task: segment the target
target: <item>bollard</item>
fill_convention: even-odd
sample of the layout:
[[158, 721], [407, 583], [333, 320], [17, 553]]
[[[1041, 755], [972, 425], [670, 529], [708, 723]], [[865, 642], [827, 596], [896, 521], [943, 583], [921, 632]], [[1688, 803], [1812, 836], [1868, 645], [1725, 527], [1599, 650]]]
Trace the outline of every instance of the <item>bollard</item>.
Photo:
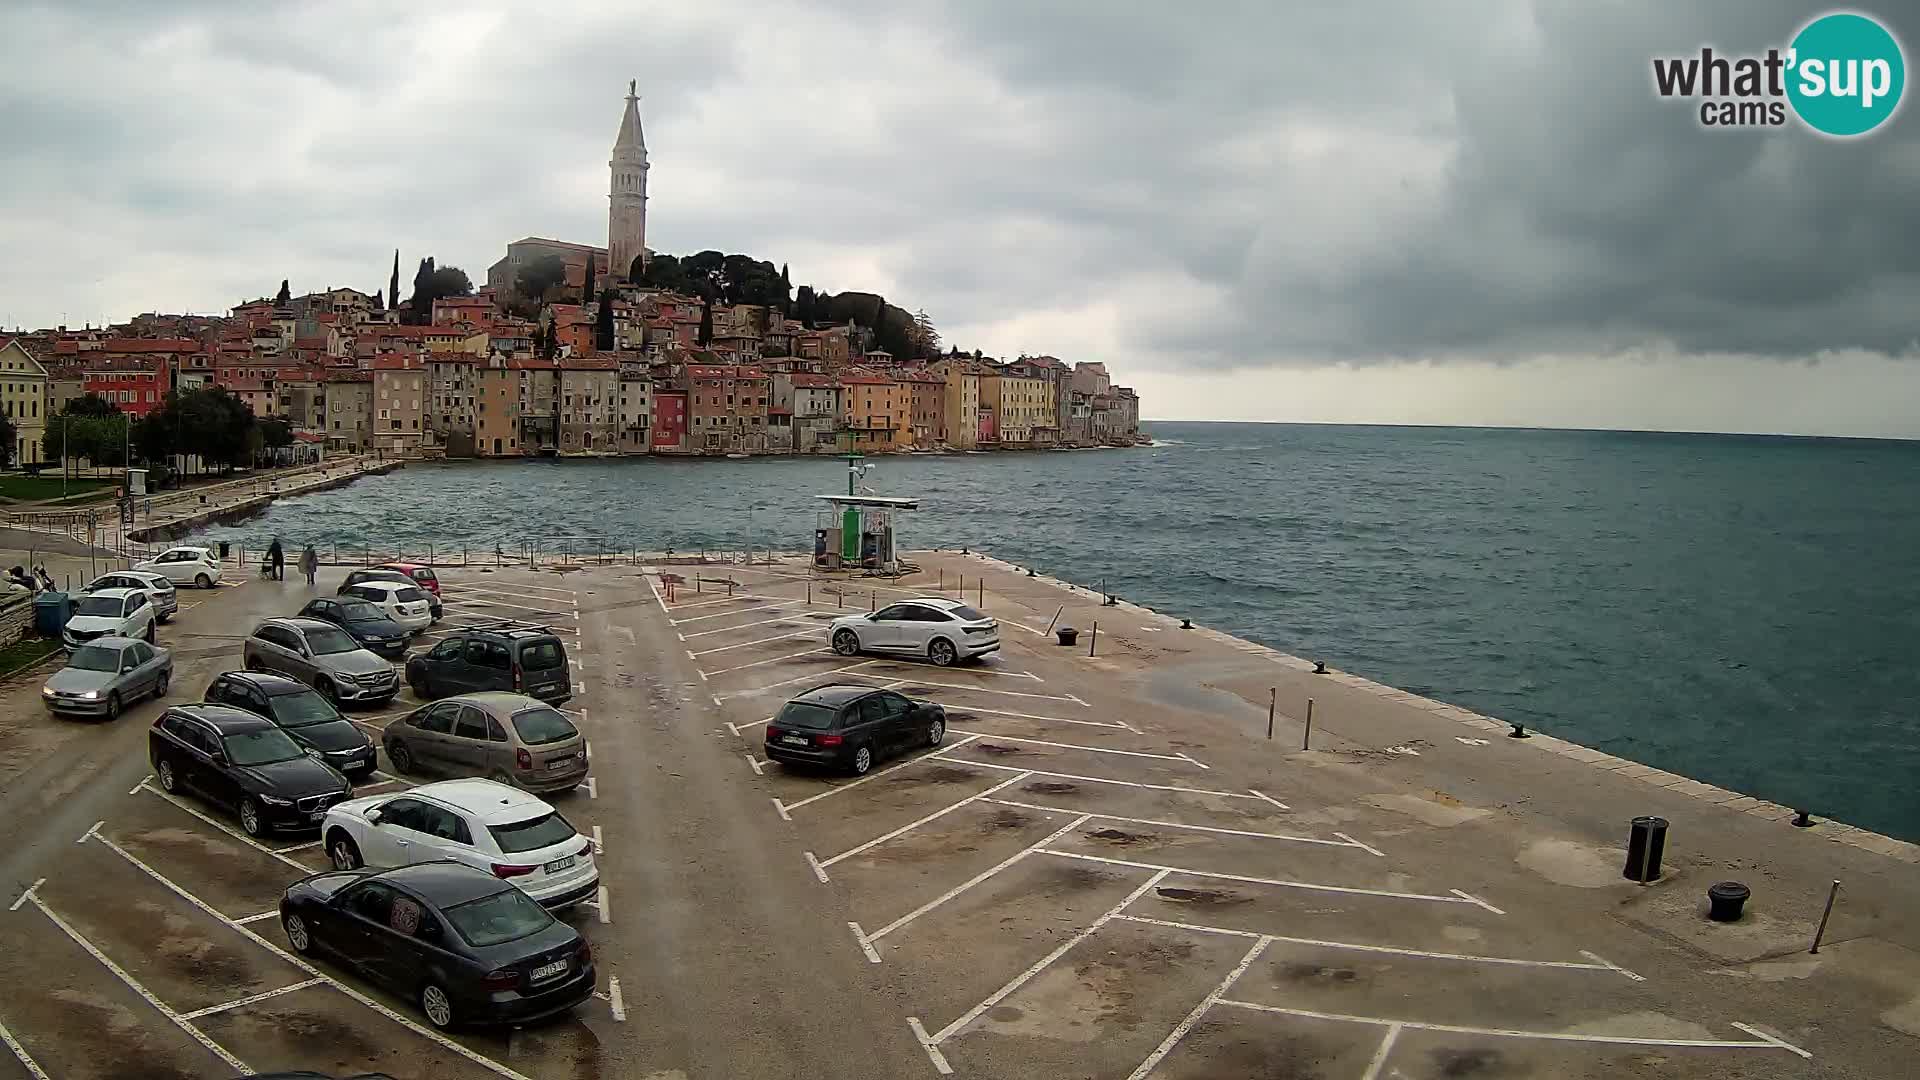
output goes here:
[[1057, 609], [1054, 617], [1049, 622], [1047, 631], [1051, 632], [1064, 610], [1064, 605], [1060, 605]]
[[727, 581], [728, 593], [728, 597], [733, 598], [735, 583], [731, 578]]
[[809, 608], [813, 602], [811, 590], [811, 578], [808, 578], [806, 586], [806, 603]]
[[1316, 661], [1315, 666], [1312, 673], [1317, 674], [1328, 674], [1324, 661]]
[[944, 593], [944, 568], [941, 568], [939, 572], [939, 581], [937, 591]]
[[1815, 938], [1808, 953], [1817, 954], [1841, 884], [1836, 878], [1832, 883], [1823, 913], [1817, 928]]
[[702, 590], [702, 581], [701, 576], [697, 570], [693, 576], [696, 587], [696, 594], [698, 595]]
[[1077, 629], [1071, 626], [1062, 626], [1055, 632], [1059, 646], [1073, 646], [1077, 639]]
[[1310, 739], [1314, 708], [1314, 699], [1310, 698], [1307, 701], [1306, 719], [1303, 734], [1302, 751], [1308, 750], [1310, 746]]
[[1810, 811], [1804, 810], [1796, 810], [1796, 815], [1791, 822], [1795, 827], [1804, 828], [1810, 828], [1814, 823], [1810, 816]]
[[976, 607], [984, 609], [984, 575], [977, 581], [977, 598]]
[[1660, 878], [1662, 857], [1669, 823], [1666, 819], [1654, 816], [1640, 816], [1632, 819], [1630, 826], [1630, 838], [1623, 876], [1644, 885]]
[[1518, 739], [1530, 738], [1531, 736], [1526, 732], [1524, 724], [1510, 721], [1511, 729], [1507, 737]]
[[1719, 922], [1731, 922], [1740, 920], [1744, 904], [1750, 896], [1750, 889], [1742, 883], [1731, 881], [1722, 881], [1711, 886], [1708, 891], [1709, 905], [1708, 919]]
[[870, 613], [871, 613], [877, 610], [877, 590], [870, 590]]
[[1269, 713], [1267, 729], [1267, 736], [1269, 740], [1273, 739], [1277, 701], [1277, 688], [1270, 688], [1270, 694]]
[[1098, 626], [1097, 619], [1092, 624], [1090, 636], [1089, 655], [1091, 657], [1095, 655], [1095, 647], [1097, 646]]
[[1193, 629], [1190, 618], [1183, 617], [1181, 624], [1181, 629]]

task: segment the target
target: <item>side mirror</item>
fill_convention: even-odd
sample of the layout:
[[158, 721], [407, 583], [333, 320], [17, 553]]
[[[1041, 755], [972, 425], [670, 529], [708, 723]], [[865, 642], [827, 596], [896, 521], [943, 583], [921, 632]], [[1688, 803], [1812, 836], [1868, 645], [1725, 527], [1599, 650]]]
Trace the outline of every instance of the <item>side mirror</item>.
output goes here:
[[380, 824], [384, 816], [382, 810], [376, 808], [366, 812], [365, 816], [369, 823], [376, 825]]

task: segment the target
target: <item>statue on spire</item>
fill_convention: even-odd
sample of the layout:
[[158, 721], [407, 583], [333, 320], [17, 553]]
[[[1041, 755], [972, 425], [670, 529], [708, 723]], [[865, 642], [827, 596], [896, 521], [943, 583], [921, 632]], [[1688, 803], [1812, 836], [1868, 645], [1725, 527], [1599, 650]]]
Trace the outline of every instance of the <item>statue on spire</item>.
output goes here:
[[637, 79], [630, 79], [629, 88], [629, 97], [633, 97], [636, 96]]

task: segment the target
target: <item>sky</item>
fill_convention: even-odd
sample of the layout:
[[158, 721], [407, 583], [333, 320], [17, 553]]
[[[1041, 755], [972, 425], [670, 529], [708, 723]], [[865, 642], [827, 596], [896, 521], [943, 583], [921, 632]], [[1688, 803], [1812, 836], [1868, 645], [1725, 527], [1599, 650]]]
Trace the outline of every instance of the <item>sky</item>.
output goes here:
[[[795, 284], [875, 292], [929, 314], [948, 342], [1008, 357], [1024, 352], [1106, 363], [1152, 418], [1650, 428], [1920, 437], [1920, 130], [1909, 106], [1867, 137], [1835, 141], [1798, 126], [1711, 132], [1691, 105], [1654, 95], [1651, 58], [1781, 47], [1825, 6], [1776, 0], [1534, 0], [1148, 3], [1047, 0], [819, 0], [779, 4], [573, 1], [558, 9], [489, 5], [289, 4], [227, 1], [13, 3], [0, 8], [0, 127], [9, 137], [0, 202], [0, 326], [100, 323], [148, 310], [214, 312], [277, 288], [384, 287], [395, 247], [406, 279], [425, 254], [481, 279], [508, 241], [530, 235], [605, 244], [608, 158], [628, 78], [638, 80], [650, 154], [649, 246], [679, 255], [711, 247], [788, 264]], [[1920, 43], [1920, 19], [1883, 0], [1860, 8]]]

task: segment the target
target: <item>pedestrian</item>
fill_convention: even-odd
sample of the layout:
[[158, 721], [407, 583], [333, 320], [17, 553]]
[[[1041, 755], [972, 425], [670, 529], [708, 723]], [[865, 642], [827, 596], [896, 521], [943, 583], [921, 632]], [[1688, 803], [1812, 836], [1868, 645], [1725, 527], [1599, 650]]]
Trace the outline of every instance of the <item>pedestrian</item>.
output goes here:
[[300, 567], [306, 578], [306, 582], [309, 587], [313, 587], [316, 582], [316, 576], [319, 563], [317, 553], [313, 545], [310, 543], [305, 546], [300, 559]]
[[272, 570], [272, 576], [274, 580], [284, 580], [285, 553], [281, 539], [276, 537], [272, 542], [268, 551], [268, 557]]

